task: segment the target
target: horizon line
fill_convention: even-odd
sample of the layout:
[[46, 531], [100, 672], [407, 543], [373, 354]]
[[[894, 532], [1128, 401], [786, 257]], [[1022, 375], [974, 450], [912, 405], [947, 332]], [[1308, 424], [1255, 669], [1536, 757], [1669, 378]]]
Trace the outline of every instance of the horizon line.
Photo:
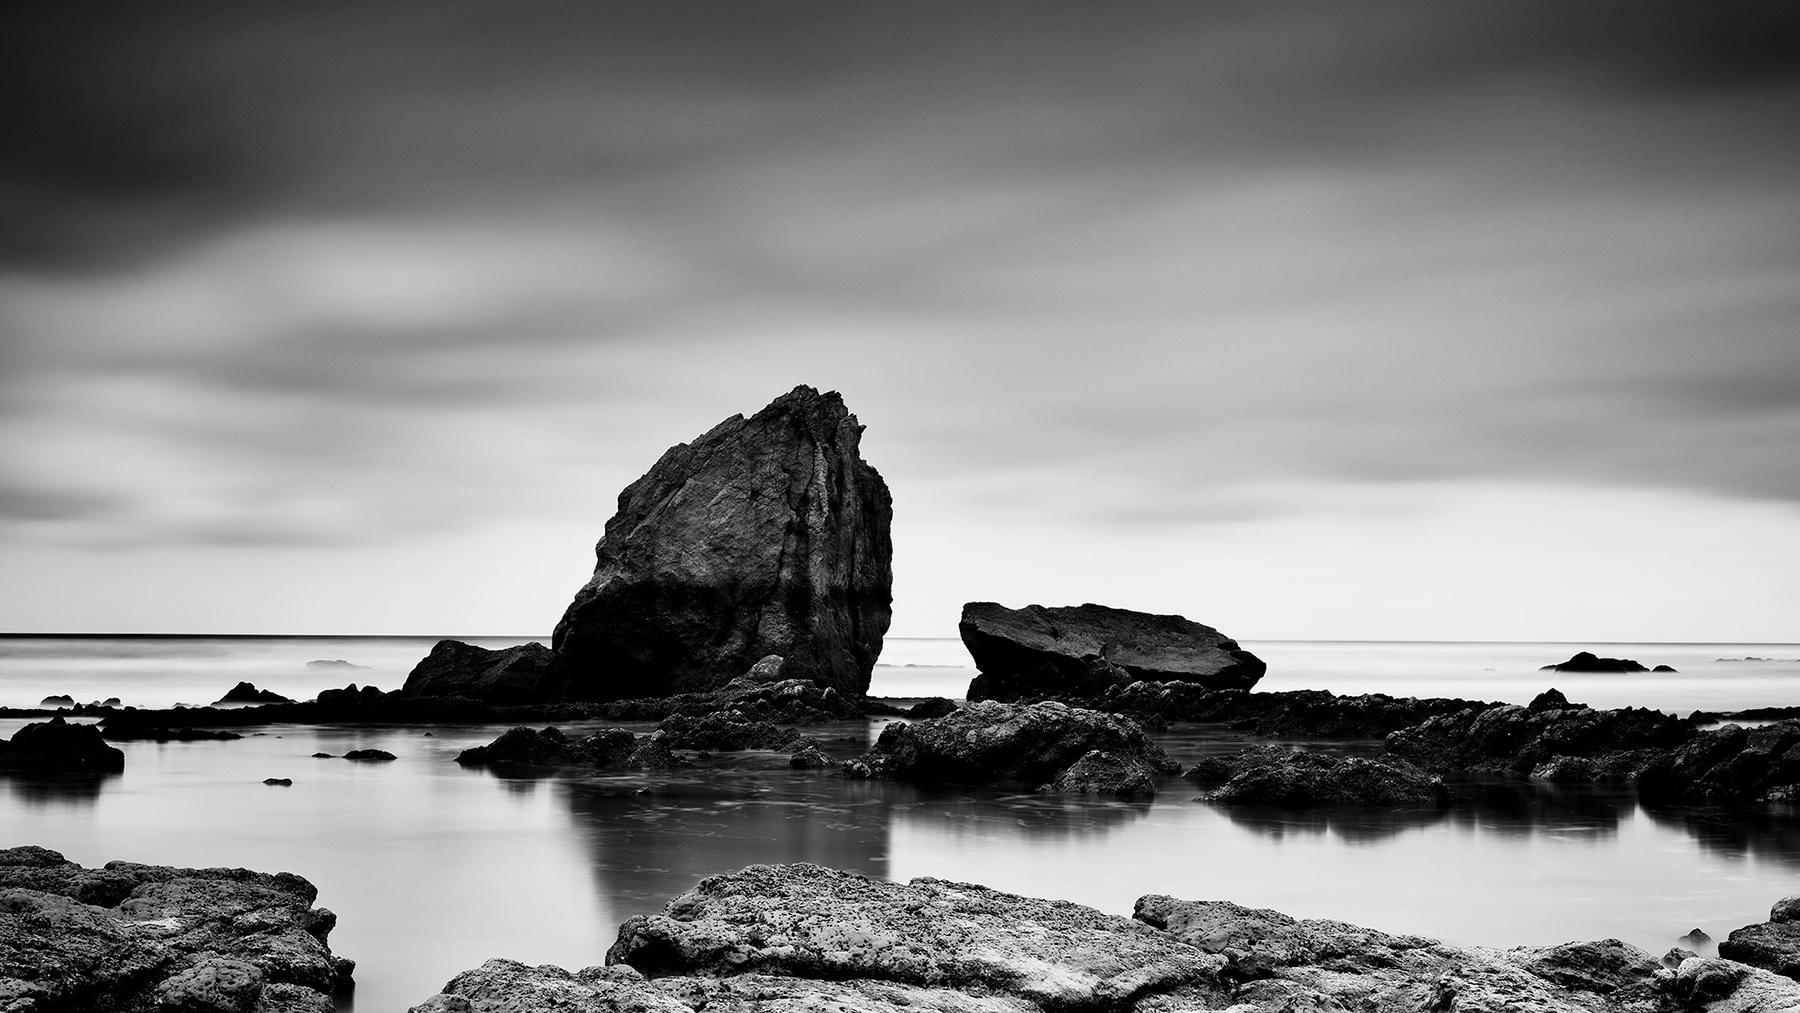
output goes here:
[[[514, 634], [353, 633], [207, 633], [185, 632], [36, 632], [0, 631], [0, 639], [239, 639], [365, 640], [370, 639], [458, 640], [551, 640], [550, 636]], [[1242, 637], [1233, 639], [1240, 643], [1285, 644], [1453, 644], [1476, 645], [1535, 644], [1569, 646], [1588, 645], [1709, 646], [1734, 644], [1789, 647], [1800, 646], [1800, 641], [1760, 640], [1686, 640], [1680, 641], [1622, 640], [1466, 639], [1386, 638], [1357, 639], [1343, 638], [1272, 638]], [[937, 641], [958, 642], [960, 638], [952, 636], [888, 636], [883, 641]]]

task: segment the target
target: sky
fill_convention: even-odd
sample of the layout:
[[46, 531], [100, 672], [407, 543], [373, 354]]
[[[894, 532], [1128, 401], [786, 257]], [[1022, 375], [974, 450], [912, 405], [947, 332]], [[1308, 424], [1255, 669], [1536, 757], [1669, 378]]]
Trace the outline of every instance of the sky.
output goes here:
[[427, 2], [94, 4], [11, 3], [0, 16], [0, 419], [0, 631], [546, 634], [585, 578], [618, 492], [674, 445], [803, 383], [842, 392], [894, 497], [895, 636], [952, 636], [962, 601], [1106, 605], [1186, 615], [1239, 638], [1800, 642], [1800, 8], [1784, 3], [1153, 3]]

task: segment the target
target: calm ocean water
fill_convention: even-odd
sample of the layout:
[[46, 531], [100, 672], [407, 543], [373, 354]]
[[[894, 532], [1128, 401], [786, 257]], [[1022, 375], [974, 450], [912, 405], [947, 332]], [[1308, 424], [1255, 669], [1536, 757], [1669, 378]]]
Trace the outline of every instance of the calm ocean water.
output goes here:
[[[1531, 782], [1463, 784], [1465, 803], [1447, 812], [1317, 815], [1209, 808], [1176, 780], [1151, 805], [845, 781], [824, 773], [788, 771], [780, 754], [745, 754], [672, 775], [617, 774], [507, 779], [451, 762], [460, 749], [493, 739], [501, 726], [398, 728], [265, 726], [239, 742], [125, 743], [126, 773], [86, 782], [0, 777], [0, 844], [45, 844], [89, 865], [115, 859], [194, 866], [222, 865], [297, 872], [320, 886], [320, 903], [340, 913], [333, 949], [360, 961], [355, 1009], [395, 1012], [432, 994], [454, 973], [495, 955], [575, 967], [601, 962], [621, 919], [655, 909], [703, 876], [761, 861], [809, 861], [901, 880], [927, 874], [1073, 900], [1125, 915], [1141, 893], [1216, 898], [1472, 943], [1507, 945], [1617, 936], [1659, 953], [1696, 925], [1716, 936], [1763, 917], [1774, 898], [1800, 891], [1800, 823], [1781, 815], [1742, 817], [1704, 809], [1647, 811], [1623, 791], [1561, 789]], [[1681, 711], [1800, 703], [1800, 645], [1401, 644], [1246, 643], [1272, 665], [1263, 686], [1527, 700], [1550, 684], [1596, 705], [1644, 704]], [[207, 702], [243, 678], [298, 698], [350, 682], [396, 688], [430, 638], [0, 638], [0, 705], [30, 705], [51, 691], [144, 705]], [[955, 640], [891, 640], [873, 691], [889, 696], [960, 695], [972, 671]], [[1534, 670], [1583, 648], [1681, 669], [1677, 675], [1570, 676]], [[1184, 762], [1239, 742], [1226, 732], [1182, 730], [1163, 739]], [[881, 722], [828, 728], [837, 755], [859, 751]], [[376, 766], [310, 757], [362, 747], [386, 748], [400, 759]], [[343, 660], [362, 667], [309, 667], [313, 660]], [[261, 785], [270, 776], [293, 778], [290, 789]], [[5, 736], [25, 722], [0, 721]]]

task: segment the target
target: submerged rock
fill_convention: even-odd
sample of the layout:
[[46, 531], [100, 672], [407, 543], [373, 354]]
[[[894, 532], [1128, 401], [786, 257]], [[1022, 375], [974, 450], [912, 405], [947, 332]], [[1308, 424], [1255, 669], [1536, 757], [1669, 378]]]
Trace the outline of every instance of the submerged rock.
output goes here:
[[859, 454], [862, 427], [837, 395], [801, 385], [749, 418], [732, 416], [689, 444], [673, 446], [645, 475], [625, 489], [598, 545], [594, 575], [569, 605], [552, 638], [557, 668], [572, 699], [605, 700], [717, 689], [761, 658], [774, 653], [784, 657], [783, 676], [810, 680], [854, 697], [864, 696], [891, 617], [891, 499], [884, 480]]
[[889, 723], [870, 752], [846, 764], [846, 771], [858, 776], [885, 776], [910, 781], [1039, 785], [1053, 782], [1090, 751], [1099, 750], [1164, 773], [1174, 773], [1179, 768], [1135, 722], [1123, 717], [1049, 702], [1021, 705], [985, 701], [974, 703], [942, 717], [908, 723]]
[[1259, 746], [1204, 761], [1183, 776], [1202, 785], [1217, 785], [1201, 797], [1208, 802], [1306, 808], [1342, 806], [1361, 807], [1443, 807], [1452, 799], [1441, 777], [1434, 776], [1407, 762], [1364, 758], [1276, 746]]
[[549, 675], [552, 657], [548, 648], [536, 642], [492, 651], [456, 640], [441, 640], [410, 672], [400, 694], [411, 697], [460, 697], [496, 705], [532, 703], [558, 699], [561, 686]]
[[1136, 681], [1180, 681], [1211, 689], [1249, 689], [1264, 675], [1265, 663], [1216, 630], [1180, 616], [1143, 613], [1092, 604], [1067, 607], [1030, 606], [1014, 610], [992, 602], [970, 602], [964, 605], [958, 631], [980, 672], [968, 688], [968, 699], [1010, 701], [1091, 696]]
[[349, 989], [354, 963], [332, 954], [326, 941], [337, 919], [328, 909], [311, 907], [317, 892], [309, 881], [288, 873], [267, 874], [240, 869], [184, 869], [111, 861], [102, 869], [85, 869], [51, 850], [29, 846], [0, 850], [0, 998], [17, 1010], [189, 1010], [213, 1013], [330, 1013], [333, 993]]
[[1583, 651], [1577, 653], [1565, 662], [1542, 666], [1539, 671], [1555, 671], [1577, 673], [1623, 673], [1647, 671], [1647, 667], [1634, 660], [1598, 657], [1590, 652]]
[[10, 740], [0, 740], [0, 770], [40, 773], [66, 773], [115, 772], [124, 770], [124, 752], [106, 743], [97, 725], [67, 723], [59, 715], [48, 721], [28, 724], [18, 730]]

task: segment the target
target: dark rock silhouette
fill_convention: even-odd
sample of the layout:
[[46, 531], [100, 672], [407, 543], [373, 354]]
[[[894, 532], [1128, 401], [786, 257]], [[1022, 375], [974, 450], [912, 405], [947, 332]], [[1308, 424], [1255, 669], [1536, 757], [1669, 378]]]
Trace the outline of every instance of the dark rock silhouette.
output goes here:
[[1090, 696], [1137, 681], [1176, 681], [1213, 689], [1249, 689], [1266, 672], [1264, 663], [1216, 630], [1180, 616], [1148, 614], [1093, 604], [1065, 607], [1030, 606], [1014, 610], [992, 602], [970, 602], [964, 605], [958, 631], [980, 672], [968, 688], [967, 699], [1010, 701]]
[[103, 736], [110, 741], [153, 741], [158, 742], [181, 741], [229, 741], [244, 738], [241, 734], [227, 731], [189, 727], [169, 727], [145, 725], [122, 724], [104, 726]]
[[891, 617], [891, 499], [884, 480], [859, 454], [862, 427], [837, 395], [800, 385], [748, 419], [734, 415], [688, 444], [673, 446], [645, 475], [625, 489], [596, 549], [596, 569], [556, 627], [552, 645], [564, 690], [570, 699], [607, 700], [717, 689], [767, 654], [784, 656], [783, 677], [808, 679], [854, 697], [864, 696]]
[[[1682, 745], [1696, 734], [1692, 723], [1655, 710], [1639, 708], [1600, 710], [1578, 705], [1553, 706], [1540, 695], [1537, 709], [1513, 704], [1439, 715], [1387, 735], [1384, 745], [1385, 755], [1409, 761], [1430, 770], [1530, 773], [1567, 782], [1624, 778], [1655, 755]], [[1560, 762], [1566, 769], [1548, 766]]]
[[1663, 751], [1643, 764], [1636, 777], [1639, 796], [1648, 802], [1730, 804], [1800, 801], [1800, 721], [1789, 720], [1756, 727], [1728, 725], [1698, 733], [1677, 748]]
[[355, 963], [332, 954], [326, 941], [337, 920], [329, 909], [311, 907], [317, 891], [307, 880], [289, 873], [266, 874], [242, 869], [183, 869], [113, 861], [98, 869], [84, 868], [47, 849], [29, 846], [0, 850], [0, 894], [5, 894], [5, 915], [0, 917], [0, 977], [12, 1010], [202, 1010], [228, 1013], [330, 1011], [332, 994], [349, 988]]
[[522, 726], [504, 732], [490, 744], [466, 749], [456, 757], [456, 763], [468, 765], [506, 765], [549, 766], [572, 765], [612, 766], [623, 762], [636, 747], [637, 737], [624, 728], [604, 728], [574, 740], [555, 726], [537, 730]]
[[0, 770], [40, 773], [115, 772], [124, 769], [124, 752], [105, 742], [97, 725], [67, 723], [59, 716], [44, 722], [28, 724], [18, 730], [10, 740], [0, 740]]
[[264, 779], [262, 783], [269, 786], [291, 786], [293, 782], [291, 778], [279, 777], [270, 777]]
[[1578, 673], [1623, 673], [1647, 671], [1646, 667], [1636, 660], [1598, 657], [1590, 652], [1582, 651], [1577, 653], [1565, 662], [1543, 666], [1538, 670]]
[[1660, 664], [1655, 666], [1650, 670], [1654, 673], [1676, 673], [1678, 670], [1666, 664]]
[[541, 643], [531, 643], [493, 651], [455, 640], [441, 640], [410, 672], [400, 693], [409, 697], [459, 697], [495, 705], [520, 704], [552, 699], [560, 695], [560, 686], [549, 676], [552, 654]]
[[375, 748], [366, 748], [347, 751], [342, 758], [347, 760], [361, 762], [386, 762], [396, 760], [396, 755], [388, 751]]
[[65, 708], [74, 707], [76, 702], [73, 698], [67, 695], [50, 695], [42, 699], [39, 706], [45, 708]]
[[954, 712], [957, 708], [957, 704], [953, 701], [942, 697], [931, 697], [920, 701], [908, 709], [904, 716], [916, 720], [941, 717]]
[[223, 695], [217, 702], [222, 704], [231, 703], [257, 704], [272, 703], [293, 703], [292, 699], [268, 690], [260, 689], [250, 682], [240, 681]]
[[1440, 807], [1450, 803], [1450, 794], [1442, 779], [1404, 761], [1373, 759], [1276, 746], [1257, 746], [1237, 753], [1207, 758], [1183, 776], [1203, 786], [1216, 786], [1201, 797], [1206, 801], [1224, 804], [1269, 805], [1295, 809], [1340, 806], [1387, 806]]
[[1018, 705], [980, 701], [939, 718], [887, 725], [869, 752], [845, 764], [846, 773], [864, 777], [886, 777], [925, 782], [1021, 784], [1031, 786], [1052, 783], [1092, 749], [1136, 760], [1161, 773], [1175, 773], [1179, 768], [1135, 723], [1125, 717], [1048, 702]]

